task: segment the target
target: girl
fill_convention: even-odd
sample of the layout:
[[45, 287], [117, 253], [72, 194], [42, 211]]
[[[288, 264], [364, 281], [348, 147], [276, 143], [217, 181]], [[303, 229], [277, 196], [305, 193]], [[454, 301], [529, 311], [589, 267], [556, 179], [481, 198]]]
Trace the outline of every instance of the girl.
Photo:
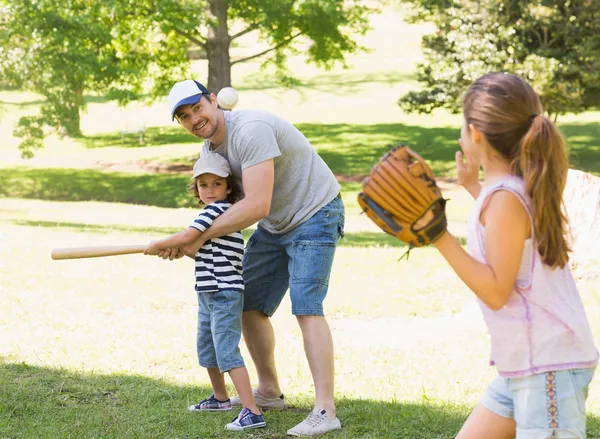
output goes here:
[[[242, 259], [244, 244], [241, 232], [234, 233], [207, 241], [195, 256], [196, 288], [199, 304], [197, 342], [199, 364], [207, 368], [214, 394], [187, 409], [191, 411], [221, 411], [233, 409], [225, 385], [223, 372], [228, 372], [237, 390], [243, 406], [239, 415], [225, 427], [229, 430], [241, 430], [264, 427], [266, 422], [255, 402], [250, 383], [249, 376], [239, 349], [243, 303]], [[201, 156], [194, 166], [192, 181], [187, 189], [205, 206], [189, 228], [163, 239], [150, 242], [144, 254], [158, 255], [163, 249], [180, 248], [195, 241], [212, 223], [215, 218], [224, 212], [239, 198], [232, 180], [230, 165], [220, 154], [208, 153]]]
[[[465, 187], [476, 200], [468, 221], [468, 254], [448, 232], [434, 244], [456, 272], [478, 298], [491, 338], [491, 364], [496, 366], [498, 374], [459, 433], [457, 439], [513, 439], [586, 438], [585, 399], [598, 359], [584, 309], [568, 266], [567, 220], [562, 208], [562, 194], [566, 182], [568, 163], [563, 139], [550, 119], [544, 116], [540, 100], [530, 85], [521, 78], [511, 74], [493, 73], [481, 77], [468, 89], [463, 102], [464, 122], [459, 143], [463, 151], [456, 154], [459, 183]], [[483, 187], [478, 180], [480, 164], [484, 175]]]

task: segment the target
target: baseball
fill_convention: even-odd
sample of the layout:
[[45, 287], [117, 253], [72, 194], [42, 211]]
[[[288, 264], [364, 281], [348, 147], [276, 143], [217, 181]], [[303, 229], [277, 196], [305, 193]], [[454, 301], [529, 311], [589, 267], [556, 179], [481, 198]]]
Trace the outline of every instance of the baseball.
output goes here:
[[225, 110], [229, 110], [233, 109], [236, 105], [238, 100], [238, 93], [234, 88], [230, 87], [225, 87], [219, 91], [217, 96], [218, 104], [221, 108]]

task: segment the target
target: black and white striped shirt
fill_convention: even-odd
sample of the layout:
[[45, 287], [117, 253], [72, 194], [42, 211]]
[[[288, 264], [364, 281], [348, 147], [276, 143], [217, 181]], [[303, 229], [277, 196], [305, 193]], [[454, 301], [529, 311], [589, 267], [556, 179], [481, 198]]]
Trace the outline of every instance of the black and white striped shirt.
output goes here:
[[[242, 259], [244, 248], [244, 241], [241, 232], [235, 232], [228, 235], [208, 240], [196, 254], [195, 258], [196, 292], [215, 292], [221, 290], [238, 290], [243, 293], [244, 287], [242, 273]], [[206, 206], [190, 226], [202, 232], [212, 225], [214, 219], [227, 210], [232, 205], [227, 201], [218, 201]]]

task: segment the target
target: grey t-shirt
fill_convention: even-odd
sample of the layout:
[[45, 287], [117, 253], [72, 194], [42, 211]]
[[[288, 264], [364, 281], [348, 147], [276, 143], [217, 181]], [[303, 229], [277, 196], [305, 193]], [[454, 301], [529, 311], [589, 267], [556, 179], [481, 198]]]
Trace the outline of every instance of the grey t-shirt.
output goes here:
[[[213, 151], [225, 157], [229, 162], [237, 184], [242, 188], [242, 170], [270, 159], [274, 159], [274, 184], [272, 200], [269, 215], [260, 221], [259, 225], [271, 233], [278, 234], [287, 233], [310, 218], [321, 208], [333, 200], [340, 193], [340, 186], [330, 169], [317, 153], [304, 135], [290, 123], [272, 114], [258, 110], [238, 110], [234, 112], [224, 111], [226, 137], [222, 144]], [[210, 151], [210, 141], [205, 141], [202, 153]]]

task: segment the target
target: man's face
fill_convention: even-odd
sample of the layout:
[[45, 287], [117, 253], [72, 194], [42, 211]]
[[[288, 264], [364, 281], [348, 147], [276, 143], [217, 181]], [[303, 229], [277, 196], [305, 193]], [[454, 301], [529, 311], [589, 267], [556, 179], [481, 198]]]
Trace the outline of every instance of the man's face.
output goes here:
[[201, 99], [196, 104], [188, 105], [184, 105], [177, 108], [175, 115], [178, 121], [188, 132], [197, 137], [205, 139], [210, 139], [215, 133], [219, 127], [218, 110], [215, 96], [213, 94], [209, 95], [202, 95]]

